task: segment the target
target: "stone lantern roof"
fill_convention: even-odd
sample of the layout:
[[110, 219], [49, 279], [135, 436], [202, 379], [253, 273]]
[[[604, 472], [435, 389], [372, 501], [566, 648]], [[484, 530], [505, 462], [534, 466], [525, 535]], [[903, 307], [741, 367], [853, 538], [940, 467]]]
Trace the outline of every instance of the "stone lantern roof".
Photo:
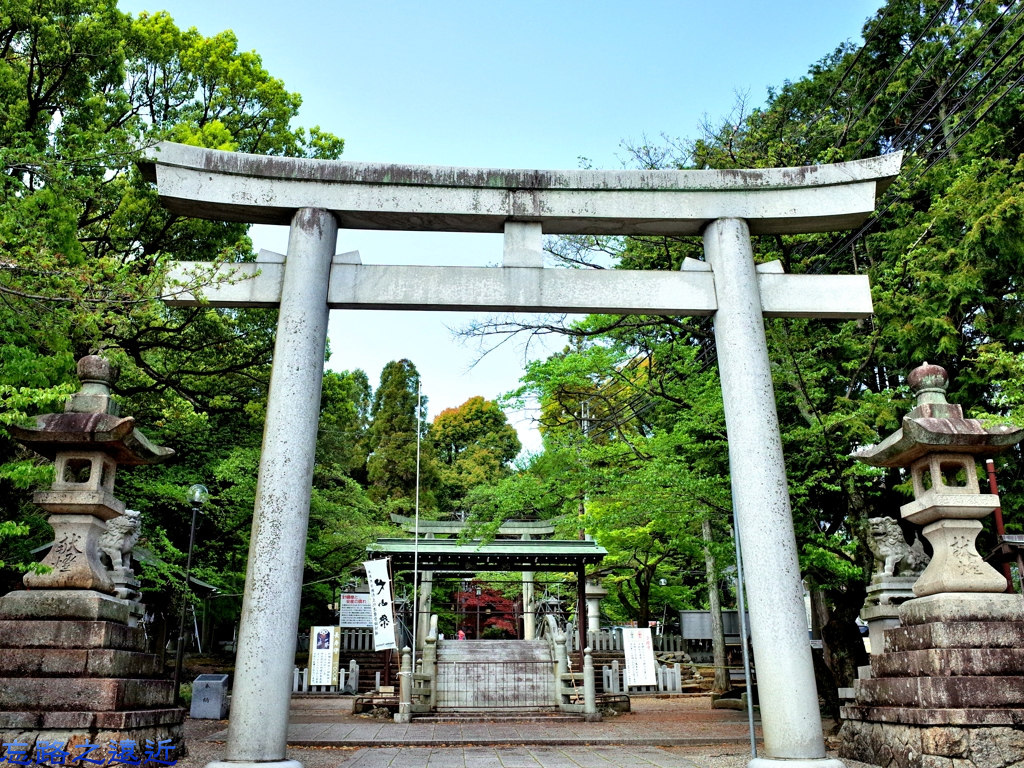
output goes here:
[[120, 417], [117, 403], [110, 396], [110, 386], [116, 379], [116, 373], [108, 361], [98, 356], [92, 355], [79, 359], [77, 368], [82, 388], [70, 397], [63, 413], [34, 416], [34, 425], [26, 427], [12, 426], [8, 428], [12, 436], [27, 447], [48, 458], [54, 458], [57, 453], [77, 450], [100, 451], [108, 455], [118, 464], [127, 466], [159, 463], [175, 455], [172, 449], [155, 445], [135, 428], [136, 420], [131, 417]]
[[948, 373], [943, 367], [926, 363], [910, 371], [907, 380], [917, 400], [916, 406], [904, 417], [901, 428], [878, 444], [861, 448], [852, 454], [854, 458], [874, 466], [887, 467], [907, 467], [924, 455], [937, 453], [982, 454], [989, 456], [1004, 452], [1024, 439], [1024, 430], [1008, 425], [984, 426], [980, 420], [964, 418], [962, 406], [948, 403], [946, 397], [949, 380]]

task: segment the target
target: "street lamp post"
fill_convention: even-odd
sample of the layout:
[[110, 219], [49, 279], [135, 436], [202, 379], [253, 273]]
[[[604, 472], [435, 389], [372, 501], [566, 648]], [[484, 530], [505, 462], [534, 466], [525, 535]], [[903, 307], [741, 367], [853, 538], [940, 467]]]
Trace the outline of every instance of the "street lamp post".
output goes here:
[[475, 591], [477, 599], [476, 610], [476, 639], [480, 639], [480, 600], [482, 593], [482, 588], [477, 584]]
[[203, 484], [196, 484], [189, 487], [188, 494], [192, 512], [189, 542], [183, 588], [181, 596], [181, 605], [176, 652], [176, 659], [173, 678], [173, 685], [175, 693], [175, 703], [180, 699], [181, 674], [184, 652], [184, 630], [186, 614], [186, 598], [188, 590], [198, 512], [209, 497], [208, 489]]

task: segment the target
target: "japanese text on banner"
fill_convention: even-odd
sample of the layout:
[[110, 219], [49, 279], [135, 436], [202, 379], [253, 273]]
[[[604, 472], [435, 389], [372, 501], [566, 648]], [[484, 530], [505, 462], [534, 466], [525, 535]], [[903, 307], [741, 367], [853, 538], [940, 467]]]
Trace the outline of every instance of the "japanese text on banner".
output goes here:
[[363, 563], [366, 572], [373, 615], [374, 651], [397, 649], [394, 621], [392, 585], [388, 567], [388, 560], [369, 560]]

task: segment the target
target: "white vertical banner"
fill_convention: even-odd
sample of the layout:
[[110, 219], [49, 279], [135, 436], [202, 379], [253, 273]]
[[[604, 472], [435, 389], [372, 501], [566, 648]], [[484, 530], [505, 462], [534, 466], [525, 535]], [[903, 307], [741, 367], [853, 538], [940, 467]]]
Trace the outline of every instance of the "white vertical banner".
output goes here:
[[310, 630], [309, 669], [309, 685], [320, 686], [331, 686], [337, 684], [337, 676], [339, 655], [338, 628], [331, 626], [313, 626]]
[[657, 674], [650, 628], [632, 628], [624, 627], [622, 630], [625, 661], [625, 686], [652, 686], [657, 684]]
[[372, 627], [374, 635], [374, 651], [397, 649], [394, 621], [392, 586], [387, 559], [377, 560], [365, 561], [363, 565], [366, 571], [372, 612]]

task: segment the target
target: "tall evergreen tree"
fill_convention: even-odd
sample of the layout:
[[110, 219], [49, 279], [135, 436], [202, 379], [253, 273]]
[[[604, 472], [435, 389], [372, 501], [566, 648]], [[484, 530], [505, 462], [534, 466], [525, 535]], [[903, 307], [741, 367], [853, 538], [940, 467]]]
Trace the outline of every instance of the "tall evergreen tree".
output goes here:
[[[374, 394], [371, 412], [371, 424], [368, 434], [369, 455], [367, 461], [367, 474], [370, 496], [375, 502], [387, 504], [392, 509], [410, 511], [416, 494], [417, 472], [417, 436], [423, 438], [426, 433], [426, 398], [423, 398], [417, 412], [419, 373], [411, 360], [390, 361], [382, 371], [379, 385]], [[433, 509], [433, 489], [435, 474], [428, 446], [424, 441], [421, 446], [420, 469], [420, 499], [422, 508]]]

